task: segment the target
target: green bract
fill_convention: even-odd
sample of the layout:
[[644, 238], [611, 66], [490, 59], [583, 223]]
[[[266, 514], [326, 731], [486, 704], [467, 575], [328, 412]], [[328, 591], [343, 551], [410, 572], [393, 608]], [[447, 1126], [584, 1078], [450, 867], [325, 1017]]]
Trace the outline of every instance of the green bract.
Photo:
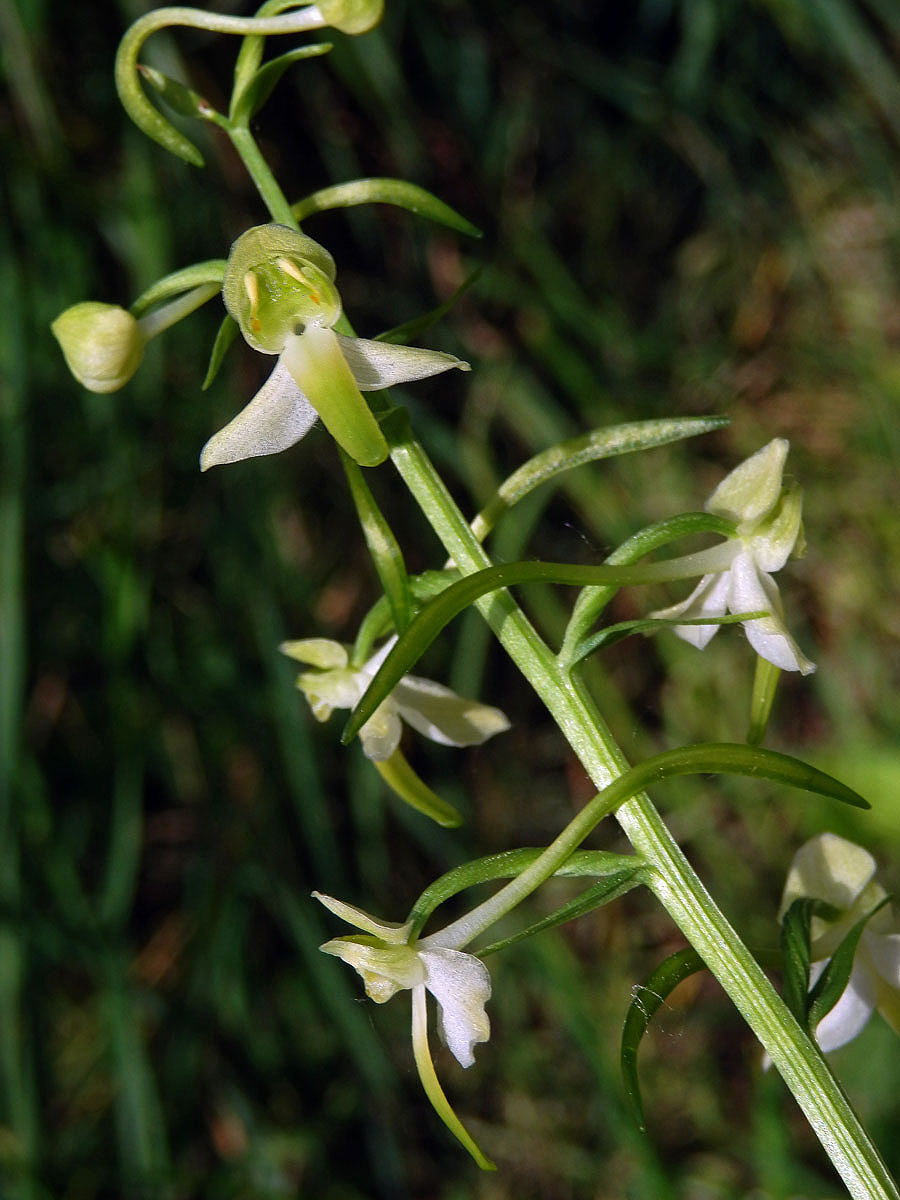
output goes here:
[[468, 370], [468, 365], [452, 355], [338, 335], [332, 328], [341, 316], [341, 300], [334, 285], [335, 265], [327, 251], [313, 240], [286, 226], [273, 223], [248, 230], [235, 242], [227, 263], [223, 287], [224, 302], [250, 345], [261, 352], [280, 356], [271, 377], [244, 410], [206, 444], [201, 455], [201, 468], [279, 452], [299, 441], [319, 417], [345, 452], [362, 466], [375, 466], [388, 456], [388, 444], [361, 393], [436, 374], [454, 367]]

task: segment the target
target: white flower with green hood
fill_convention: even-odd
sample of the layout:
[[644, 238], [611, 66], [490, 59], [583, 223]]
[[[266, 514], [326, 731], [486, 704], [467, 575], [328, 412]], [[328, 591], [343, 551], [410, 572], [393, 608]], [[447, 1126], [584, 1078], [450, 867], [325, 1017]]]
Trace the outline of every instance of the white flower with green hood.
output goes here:
[[[805, 675], [815, 671], [815, 665], [804, 656], [786, 628], [780, 596], [772, 575], [783, 567], [790, 556], [803, 553], [802, 516], [802, 491], [797, 485], [781, 486], [789, 442], [777, 437], [738, 466], [718, 485], [705, 504], [706, 511], [736, 522], [737, 527], [726, 566], [721, 570], [704, 575], [692, 593], [683, 602], [651, 614], [655, 618], [669, 620], [680, 618], [693, 620], [760, 611], [766, 615], [742, 621], [749, 642], [760, 657], [784, 670], [795, 670]], [[704, 648], [719, 629], [719, 624], [675, 624], [674, 633], [699, 648]]]
[[[510, 722], [501, 710], [460, 696], [441, 684], [413, 675], [405, 675], [360, 730], [360, 739], [365, 756], [378, 763], [388, 761], [398, 748], [404, 722], [435, 742], [458, 747], [477, 745], [510, 727]], [[283, 643], [281, 650], [290, 657], [316, 669], [300, 673], [296, 686], [304, 693], [317, 720], [326, 721], [335, 709], [353, 709], [363, 696], [397, 639], [392, 637], [360, 667], [351, 666], [347, 649], [340, 643], [319, 637]]]
[[450, 354], [341, 335], [334, 328], [343, 311], [335, 284], [335, 264], [330, 254], [318, 243], [285, 225], [269, 224], [249, 229], [232, 245], [222, 286], [225, 304], [249, 344], [259, 352], [278, 356], [274, 372], [249, 404], [203, 447], [200, 469], [282, 451], [302, 439], [319, 416], [339, 445], [362, 466], [373, 466], [387, 458], [388, 447], [377, 421], [360, 393], [432, 376], [452, 368], [469, 369], [468, 364]]
[[486, 965], [474, 955], [441, 944], [441, 933], [411, 942], [411, 926], [385, 923], [352, 906], [316, 891], [314, 895], [327, 909], [363, 933], [332, 939], [319, 948], [325, 953], [339, 958], [355, 969], [362, 978], [367, 996], [382, 1005], [403, 989], [412, 991], [412, 1045], [417, 1070], [427, 1095], [439, 1116], [483, 1169], [493, 1169], [493, 1164], [486, 1158], [456, 1116], [440, 1087], [430, 1054], [427, 1027], [427, 993], [437, 1001], [438, 1029], [442, 1040], [464, 1069], [474, 1064], [474, 1046], [490, 1039], [490, 1023], [485, 1006], [491, 995], [491, 980]]
[[838, 1049], [860, 1033], [876, 1008], [896, 1033], [900, 1033], [900, 925], [886, 900], [887, 892], [875, 879], [876, 863], [869, 851], [837, 835], [826, 833], [807, 841], [795, 854], [787, 878], [779, 914], [780, 921], [797, 898], [810, 897], [824, 902], [838, 913], [832, 921], [814, 915], [811, 926], [810, 983], [814, 984], [846, 935], [862, 918], [874, 913], [864, 927], [858, 943], [849, 980], [838, 1001], [816, 1026], [815, 1035], [820, 1048], [826, 1052]]

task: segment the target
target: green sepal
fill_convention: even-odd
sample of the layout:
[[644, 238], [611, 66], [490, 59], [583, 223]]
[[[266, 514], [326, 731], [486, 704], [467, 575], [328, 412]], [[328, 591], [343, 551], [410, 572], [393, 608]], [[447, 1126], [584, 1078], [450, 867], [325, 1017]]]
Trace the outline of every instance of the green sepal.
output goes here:
[[643, 1133], [647, 1130], [637, 1071], [637, 1052], [642, 1038], [654, 1015], [679, 983], [706, 966], [693, 948], [686, 948], [670, 956], [658, 966], [644, 984], [633, 988], [634, 995], [624, 1022], [620, 1052], [620, 1062], [625, 1093], [638, 1127]]
[[462, 819], [457, 809], [439, 796], [427, 786], [409, 764], [402, 752], [398, 748], [388, 760], [371, 760], [386, 784], [409, 806], [429, 817], [444, 828], [455, 828], [462, 824]]
[[230, 314], [226, 313], [220, 325], [213, 345], [205, 378], [201, 390], [207, 390], [216, 377], [227, 352], [233, 343], [239, 332], [239, 325]]
[[166, 104], [170, 108], [180, 116], [211, 121], [222, 120], [222, 114], [217, 113], [206, 99], [185, 85], [142, 63], [137, 63], [136, 70], [144, 80]]
[[480, 238], [483, 232], [449, 206], [418, 185], [402, 180], [380, 177], [355, 180], [316, 191], [292, 205], [292, 214], [300, 222], [316, 213], [342, 207], [352, 207], [369, 203], [385, 203], [400, 207], [469, 236]]
[[751, 744], [762, 744], [769, 722], [781, 673], [781, 669], [757, 654], [753, 687], [750, 706], [750, 721], [746, 741]]
[[138, 318], [157, 304], [175, 295], [186, 292], [203, 284], [222, 283], [226, 264], [225, 259], [215, 259], [197, 263], [171, 273], [157, 281], [137, 297], [129, 309]]
[[479, 949], [478, 957], [486, 957], [545, 930], [578, 918], [595, 909], [613, 901], [644, 882], [652, 869], [642, 864], [615, 873], [597, 883], [561, 907], [524, 929]]
[[339, 452], [362, 529], [372, 560], [388, 601], [396, 631], [402, 635], [412, 618], [408, 578], [402, 552], [388, 523], [376, 502], [360, 468], [354, 460], [339, 445]]
[[405, 344], [420, 340], [423, 334], [447, 315], [466, 291], [474, 284], [481, 274], [481, 268], [474, 271], [458, 286], [447, 300], [435, 308], [421, 315], [376, 336], [375, 340], [396, 344]]
[[479, 540], [483, 540], [502, 514], [538, 486], [552, 480], [561, 474], [589, 462], [644, 450], [713, 431], [728, 424], [728, 418], [710, 416], [691, 418], [650, 420], [600, 428], [550, 447], [531, 458], [508, 477], [473, 521], [472, 528]]
[[331, 43], [317, 43], [297, 48], [272, 59], [257, 70], [245, 88], [233, 100], [230, 113], [230, 120], [237, 125], [246, 125], [263, 107], [286, 69], [298, 61], [323, 55], [331, 51], [333, 47]]
[[[413, 906], [405, 923], [411, 924], [411, 937], [417, 937], [436, 908], [454, 895], [476, 885], [517, 876], [534, 862], [544, 851], [538, 848], [521, 848], [483, 857], [460, 865], [441, 876], [425, 889]], [[621, 855], [600, 851], [576, 851], [554, 872], [554, 876], [607, 876], [622, 873], [632, 873], [643, 868], [643, 862], [632, 855]]]
[[892, 899], [887, 895], [880, 903], [852, 926], [828, 961], [822, 973], [809, 993], [806, 1026], [812, 1036], [819, 1023], [836, 1004], [845, 990], [851, 974], [858, 943], [868, 921]]

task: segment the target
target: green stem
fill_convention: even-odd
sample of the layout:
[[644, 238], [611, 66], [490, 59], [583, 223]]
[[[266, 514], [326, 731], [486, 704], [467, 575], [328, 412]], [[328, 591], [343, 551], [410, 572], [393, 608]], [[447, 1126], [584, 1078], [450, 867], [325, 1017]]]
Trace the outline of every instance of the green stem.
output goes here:
[[300, 225], [250, 131], [247, 127], [224, 122], [223, 125], [274, 221], [296, 230], [300, 230]]
[[[762, 970], [709, 895], [645, 793], [623, 804], [615, 815], [636, 851], [656, 870], [649, 882], [661, 903], [725, 989], [781, 1073], [852, 1196], [860, 1200], [900, 1198], [895, 1183], [818, 1050], [796, 1022]], [[599, 791], [629, 766], [575, 671], [564, 671], [509, 592], [495, 592], [474, 602], [503, 646], [535, 689], [575, 751]], [[449, 555], [463, 574], [471, 574], [492, 564], [419, 443], [404, 431], [393, 441], [392, 460]]]

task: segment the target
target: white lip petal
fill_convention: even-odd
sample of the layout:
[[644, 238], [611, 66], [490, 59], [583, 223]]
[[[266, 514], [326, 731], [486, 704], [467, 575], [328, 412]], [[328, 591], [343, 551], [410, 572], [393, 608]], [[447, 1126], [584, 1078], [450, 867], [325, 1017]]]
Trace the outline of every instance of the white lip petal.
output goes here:
[[[815, 1031], [816, 1040], [824, 1054], [832, 1051], [847, 1043], [859, 1034], [871, 1016], [875, 1005], [875, 988], [873, 980], [865, 967], [857, 963], [854, 967], [847, 985], [836, 1005], [819, 1023]], [[825, 964], [815, 964], [811, 973], [811, 982], [818, 978]]]
[[280, 452], [302, 439], [317, 419], [317, 414], [280, 360], [269, 378], [256, 395], [238, 415], [206, 443], [201, 454], [200, 465], [202, 472], [214, 466]]
[[392, 698], [401, 717], [412, 727], [432, 740], [444, 745], [461, 746], [477, 745], [510, 727], [510, 722], [503, 712], [496, 708], [462, 697], [439, 683], [413, 676], [405, 676], [393, 691]]
[[786, 629], [781, 616], [782, 609], [777, 586], [769, 575], [759, 571], [750, 555], [745, 552], [736, 557], [730, 570], [730, 591], [728, 607], [734, 613], [769, 610], [769, 616], [744, 622], [745, 634], [758, 655], [781, 669], [799, 671], [803, 676], [815, 671], [815, 665], [804, 656]]
[[339, 345], [360, 390], [376, 390], [432, 376], [454, 368], [466, 371], [471, 369], [468, 363], [451, 354], [413, 347], [393, 345], [389, 343], [356, 338], [337, 334]]
[[490, 1040], [490, 1022], [484, 1007], [491, 994], [491, 981], [487, 966], [479, 959], [465, 952], [439, 947], [418, 952], [425, 969], [425, 985], [439, 1003], [439, 1031], [445, 1043], [464, 1068], [474, 1064], [473, 1045]]

